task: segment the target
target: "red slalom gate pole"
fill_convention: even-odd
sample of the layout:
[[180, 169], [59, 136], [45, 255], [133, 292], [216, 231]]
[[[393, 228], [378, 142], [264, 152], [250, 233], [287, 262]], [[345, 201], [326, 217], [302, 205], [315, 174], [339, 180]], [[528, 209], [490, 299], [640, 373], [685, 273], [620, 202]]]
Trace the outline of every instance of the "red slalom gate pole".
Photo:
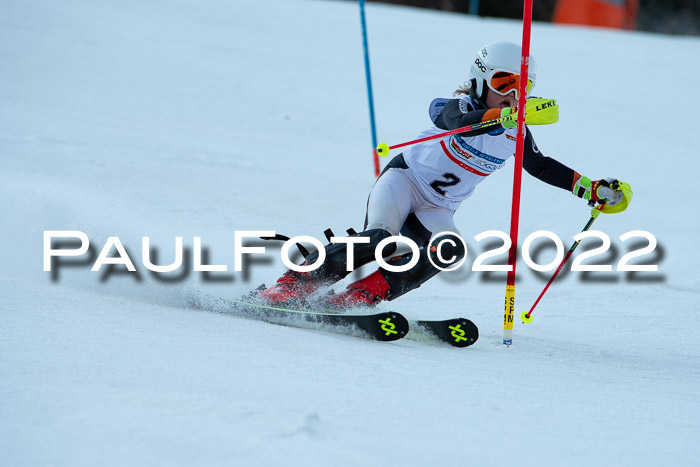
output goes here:
[[518, 106], [518, 113], [515, 160], [510, 233], [511, 245], [508, 263], [511, 267], [508, 272], [505, 299], [503, 344], [508, 345], [512, 344], [515, 301], [515, 285], [516, 261], [518, 246], [518, 232], [523, 156], [525, 133], [526, 93], [526, 87], [528, 79], [531, 25], [532, 17], [532, 0], [524, 0], [523, 29], [521, 55], [520, 84]]

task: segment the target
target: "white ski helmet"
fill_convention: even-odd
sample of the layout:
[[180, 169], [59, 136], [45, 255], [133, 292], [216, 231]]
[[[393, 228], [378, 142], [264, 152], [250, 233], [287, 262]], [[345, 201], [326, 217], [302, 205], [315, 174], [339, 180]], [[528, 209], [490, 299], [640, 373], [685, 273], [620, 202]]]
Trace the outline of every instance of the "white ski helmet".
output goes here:
[[[521, 55], [521, 47], [511, 42], [496, 42], [485, 45], [478, 51], [470, 69], [470, 78], [467, 84], [470, 96], [484, 107], [487, 94], [490, 90], [502, 95], [514, 92], [516, 97], [518, 96]], [[528, 75], [530, 83], [528, 83], [527, 90], [528, 96], [535, 84], [537, 68], [534, 58], [530, 56]]]

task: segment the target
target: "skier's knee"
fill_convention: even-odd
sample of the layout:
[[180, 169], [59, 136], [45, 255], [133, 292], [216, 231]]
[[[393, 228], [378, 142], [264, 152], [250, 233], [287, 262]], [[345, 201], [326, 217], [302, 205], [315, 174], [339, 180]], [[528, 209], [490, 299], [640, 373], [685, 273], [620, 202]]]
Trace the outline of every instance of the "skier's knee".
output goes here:
[[[372, 247], [372, 253], [374, 253], [373, 251], [379, 243], [387, 238], [391, 237], [392, 235], [388, 230], [381, 228], [377, 228], [371, 229], [358, 233], [357, 236], [363, 237], [367, 237], [371, 240], [368, 245]], [[395, 252], [397, 248], [395, 243], [391, 243], [384, 248], [382, 252], [383, 256], [391, 255]]]
[[357, 236], [368, 237], [380, 241], [393, 235], [387, 230], [383, 228], [375, 228], [373, 229], [369, 229], [364, 231], [357, 234]]
[[451, 233], [437, 236], [431, 241], [429, 255], [434, 265], [441, 269], [444, 269], [452, 267], [464, 258], [466, 254], [466, 249], [463, 241], [458, 235]]
[[[326, 246], [326, 258], [324, 264], [315, 271], [314, 275], [321, 277], [326, 281], [330, 283], [340, 280], [348, 274], [348, 244], [344, 242], [336, 242]], [[368, 237], [370, 242], [362, 243], [355, 243], [350, 247], [353, 249], [354, 267], [357, 268], [366, 264], [374, 260], [375, 256], [375, 247], [383, 240], [391, 236], [389, 232], [383, 229], [372, 229], [349, 236], [352, 237]], [[386, 254], [391, 254], [396, 249], [396, 245], [388, 245], [384, 250]]]

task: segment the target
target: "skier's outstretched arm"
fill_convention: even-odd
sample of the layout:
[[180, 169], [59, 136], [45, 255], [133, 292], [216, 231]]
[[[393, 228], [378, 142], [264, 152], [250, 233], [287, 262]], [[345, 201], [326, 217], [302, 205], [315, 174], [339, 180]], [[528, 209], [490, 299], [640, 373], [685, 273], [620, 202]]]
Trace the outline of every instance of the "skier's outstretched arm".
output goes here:
[[537, 146], [529, 129], [527, 127], [524, 145], [523, 158], [523, 168], [532, 176], [548, 184], [564, 189], [568, 191], [572, 191], [576, 179], [581, 177], [578, 173], [555, 159], [543, 155]]
[[528, 127], [524, 144], [523, 161], [523, 168], [531, 175], [544, 182], [571, 192], [581, 198], [598, 202], [605, 200], [609, 205], [613, 206], [622, 200], [622, 191], [618, 190], [620, 182], [612, 178], [598, 180], [594, 181], [582, 175], [553, 158], [545, 156], [540, 152]]

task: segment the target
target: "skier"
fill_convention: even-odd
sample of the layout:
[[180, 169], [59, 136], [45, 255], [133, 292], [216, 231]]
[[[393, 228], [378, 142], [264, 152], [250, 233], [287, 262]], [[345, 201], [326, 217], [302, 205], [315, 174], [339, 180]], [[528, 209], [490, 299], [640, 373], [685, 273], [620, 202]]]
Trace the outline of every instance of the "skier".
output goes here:
[[[349, 285], [344, 292], [323, 297], [323, 305], [339, 309], [363, 305], [372, 306], [383, 300], [392, 300], [420, 286], [443, 268], [455, 263], [465, 256], [465, 249], [453, 220], [454, 213], [463, 201], [471, 196], [476, 186], [505, 164], [507, 159], [515, 154], [517, 118], [503, 122], [495, 131], [491, 128], [432, 140], [413, 146], [391, 160], [377, 180], [369, 195], [364, 231], [352, 236], [367, 238], [366, 242], [353, 245], [355, 268], [374, 261], [375, 248], [383, 239], [400, 234], [413, 240], [420, 247], [417, 265], [404, 272], [395, 272], [380, 268], [368, 276]], [[509, 42], [498, 42], [486, 45], [478, 51], [470, 70], [469, 80], [454, 93], [455, 99], [434, 99], [429, 108], [429, 115], [434, 125], [419, 136], [428, 136], [509, 115], [516, 116], [520, 78], [521, 47]], [[546, 183], [571, 192], [580, 198], [613, 206], [622, 200], [623, 194], [618, 189], [619, 181], [611, 179], [591, 180], [539, 151], [528, 128], [524, 144], [523, 167], [531, 175]], [[303, 303], [309, 295], [347, 276], [347, 244], [334, 243], [326, 246], [326, 259], [318, 269], [303, 273], [289, 270], [271, 287], [261, 291], [257, 296], [271, 304]], [[529, 96], [536, 79], [536, 63], [530, 57], [530, 70], [526, 89]], [[388, 260], [393, 267], [407, 264], [413, 259], [413, 253], [407, 253]], [[430, 240], [440, 234], [446, 241], [439, 252], [427, 250]], [[386, 258], [396, 251], [396, 244], [391, 244], [382, 251]], [[306, 264], [314, 264], [319, 254], [315, 252], [306, 258]], [[531, 113], [528, 100], [526, 124]]]

